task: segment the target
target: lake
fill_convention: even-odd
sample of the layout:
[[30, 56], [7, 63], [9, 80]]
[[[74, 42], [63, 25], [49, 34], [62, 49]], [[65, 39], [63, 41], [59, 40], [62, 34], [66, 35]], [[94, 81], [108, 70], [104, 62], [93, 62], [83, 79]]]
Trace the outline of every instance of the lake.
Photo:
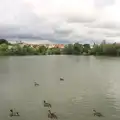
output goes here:
[[[48, 108], [43, 108], [43, 99], [52, 104], [51, 112], [55, 112], [59, 120], [96, 120], [100, 119], [105, 120], [120, 120], [120, 58], [116, 57], [105, 57], [83, 56], [63, 56], [65, 55], [57, 56], [52, 56], [27, 56], [21, 57], [23, 56], [15, 57], [0, 57], [0, 120], [10, 120], [9, 113], [9, 109], [14, 108], [20, 112], [21, 117], [13, 117], [12, 120], [47, 120]], [[106, 117], [100, 118], [93, 116], [93, 109], [102, 113]], [[34, 85], [34, 80], [41, 85], [36, 88]], [[64, 81], [60, 81], [60, 77], [64, 77]]]

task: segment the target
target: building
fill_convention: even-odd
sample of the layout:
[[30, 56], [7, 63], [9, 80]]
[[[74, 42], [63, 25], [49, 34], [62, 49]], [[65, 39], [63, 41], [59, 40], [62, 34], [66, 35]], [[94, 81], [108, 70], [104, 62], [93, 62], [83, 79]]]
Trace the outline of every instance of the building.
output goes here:
[[64, 48], [64, 44], [55, 44], [55, 46], [53, 47], [58, 48], [62, 48], [60, 49]]

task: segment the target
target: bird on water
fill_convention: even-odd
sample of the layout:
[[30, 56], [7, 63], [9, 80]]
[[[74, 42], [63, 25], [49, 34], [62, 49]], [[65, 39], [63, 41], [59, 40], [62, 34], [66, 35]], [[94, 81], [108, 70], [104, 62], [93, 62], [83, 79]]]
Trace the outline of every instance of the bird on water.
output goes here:
[[102, 113], [98, 112], [97, 113], [95, 109], [93, 109], [94, 114], [93, 112], [94, 116], [103, 117]]

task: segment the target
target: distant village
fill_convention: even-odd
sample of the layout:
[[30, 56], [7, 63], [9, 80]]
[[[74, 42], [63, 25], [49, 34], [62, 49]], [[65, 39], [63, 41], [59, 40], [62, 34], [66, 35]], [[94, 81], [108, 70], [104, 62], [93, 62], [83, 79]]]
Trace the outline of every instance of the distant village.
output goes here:
[[60, 49], [64, 48], [65, 45], [63, 44], [34, 44], [23, 42], [19, 41], [21, 42], [12, 43], [15, 44], [16, 44], [16, 43], [20, 45], [21, 47], [25, 46], [29, 46], [33, 48], [39, 48], [40, 46], [44, 46], [48, 48], [62, 48]]
[[[17, 41], [14, 43], [11, 44], [19, 44], [22, 48], [24, 46], [28, 46], [32, 48], [39, 48], [40, 46], [44, 46], [48, 48], [58, 48], [63, 49], [64, 48], [66, 44], [50, 44], [52, 43], [48, 44], [42, 44], [36, 43], [36, 44], [24, 42], [20, 41]], [[93, 48], [93, 45], [90, 45], [91, 48]], [[74, 44], [74, 43], [73, 42], [73, 44]]]
[[50, 48], [64, 48], [65, 45], [63, 44], [31, 44], [25, 43], [21, 43], [21, 46], [25, 46], [23, 45], [28, 46], [35, 48], [39, 47], [44, 45], [45, 47]]

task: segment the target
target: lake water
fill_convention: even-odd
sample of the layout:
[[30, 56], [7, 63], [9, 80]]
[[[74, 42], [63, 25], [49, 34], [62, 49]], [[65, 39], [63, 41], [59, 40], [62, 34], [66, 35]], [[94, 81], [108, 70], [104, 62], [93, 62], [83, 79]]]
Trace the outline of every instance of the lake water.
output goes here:
[[[100, 119], [105, 120], [120, 120], [120, 58], [114, 57], [105, 57], [83, 56], [26, 56], [24, 57], [0, 57], [0, 120], [9, 120], [12, 118], [8, 117], [10, 108], [14, 108], [20, 112], [21, 117], [13, 117], [12, 120], [48, 120], [47, 116], [48, 112], [48, 108], [43, 108], [43, 100], [45, 100], [52, 104], [51, 112], [56, 112], [59, 120], [96, 120]], [[100, 118], [93, 116], [93, 108], [102, 113], [106, 117]], [[35, 87], [34, 85], [34, 81], [38, 82], [41, 86]], [[64, 77], [64, 81], [59, 81], [60, 77]]]

